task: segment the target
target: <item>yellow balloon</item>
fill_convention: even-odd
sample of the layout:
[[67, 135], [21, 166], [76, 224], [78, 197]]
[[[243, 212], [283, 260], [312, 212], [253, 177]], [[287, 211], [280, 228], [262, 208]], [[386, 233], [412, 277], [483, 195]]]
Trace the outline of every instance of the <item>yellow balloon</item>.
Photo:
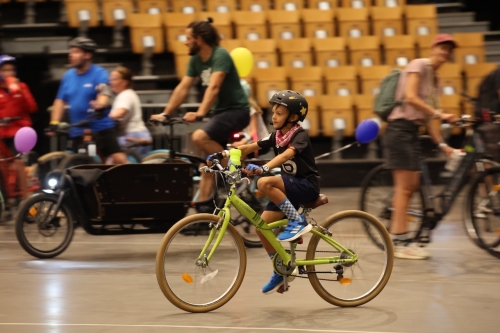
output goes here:
[[247, 48], [240, 47], [233, 49], [230, 54], [240, 77], [245, 77], [249, 75], [252, 70], [254, 63], [253, 55]]

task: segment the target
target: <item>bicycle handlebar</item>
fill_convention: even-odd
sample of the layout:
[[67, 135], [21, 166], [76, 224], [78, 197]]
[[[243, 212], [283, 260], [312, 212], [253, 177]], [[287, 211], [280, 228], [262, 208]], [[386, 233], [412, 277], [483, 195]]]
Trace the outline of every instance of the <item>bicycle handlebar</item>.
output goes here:
[[213, 160], [212, 161], [212, 167], [205, 166], [200, 168], [199, 170], [200, 172], [211, 173], [218, 173], [223, 175], [229, 178], [237, 184], [242, 182], [246, 180], [249, 185], [251, 183], [250, 179], [246, 177], [241, 178], [241, 169], [238, 168], [238, 169], [233, 172], [231, 172], [226, 168], [222, 167], [219, 160], [215, 159]]
[[23, 118], [21, 117], [3, 117], [5, 118], [0, 118], [0, 127], [8, 126], [10, 122], [20, 120]]

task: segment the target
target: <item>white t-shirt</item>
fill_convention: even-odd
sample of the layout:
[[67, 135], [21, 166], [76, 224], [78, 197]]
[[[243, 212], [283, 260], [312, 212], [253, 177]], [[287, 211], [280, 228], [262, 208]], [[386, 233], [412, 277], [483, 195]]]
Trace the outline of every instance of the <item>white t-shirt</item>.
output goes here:
[[120, 125], [121, 128], [125, 128], [126, 133], [143, 131], [147, 129], [143, 121], [142, 117], [142, 113], [141, 104], [138, 96], [133, 89], [126, 89], [117, 95], [113, 103], [111, 113], [118, 109], [122, 108], [128, 110], [124, 117], [119, 121], [123, 122]]

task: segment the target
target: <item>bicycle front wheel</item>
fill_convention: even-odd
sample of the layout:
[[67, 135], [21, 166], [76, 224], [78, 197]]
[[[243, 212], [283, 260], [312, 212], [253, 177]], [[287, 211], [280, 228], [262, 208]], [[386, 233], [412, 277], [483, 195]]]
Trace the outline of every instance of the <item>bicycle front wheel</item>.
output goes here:
[[[373, 216], [364, 212], [354, 210], [341, 212], [333, 215], [326, 219], [318, 230], [330, 235], [339, 244], [349, 251], [340, 251], [321, 239], [318, 235], [311, 236], [306, 255], [307, 260], [337, 257], [344, 259], [357, 258], [354, 262], [334, 264], [332, 273], [332, 267], [328, 265], [307, 266], [310, 283], [319, 296], [329, 303], [343, 307], [352, 307], [361, 305], [370, 301], [380, 293], [388, 282], [392, 271], [394, 258], [392, 242], [384, 225]], [[367, 235], [366, 230], [368, 230], [371, 237]], [[376, 239], [374, 243], [371, 238]]]
[[[246, 268], [246, 256], [245, 247], [240, 236], [233, 226], [229, 223], [224, 237], [209, 262], [206, 257], [210, 252], [220, 232], [218, 225], [219, 217], [211, 214], [197, 214], [185, 218], [176, 223], [166, 234], [161, 243], [156, 256], [156, 275], [159, 286], [166, 298], [174, 305], [184, 311], [198, 313], [212, 311], [222, 306], [232, 298], [240, 287], [243, 280]], [[195, 228], [199, 231], [193, 237], [190, 231]], [[213, 240], [206, 247], [209, 239]]]
[[476, 176], [473, 181], [468, 194], [466, 208], [466, 213], [464, 217], [464, 222], [467, 233], [472, 240], [480, 247], [484, 249], [493, 255], [500, 258], [500, 167], [495, 167], [486, 170]]
[[[394, 194], [394, 184], [391, 170], [387, 169], [384, 165], [380, 165], [371, 170], [362, 182], [362, 191], [360, 201], [360, 210], [372, 215], [381, 221], [387, 230], [390, 230], [391, 219], [393, 212], [393, 207], [392, 203]], [[414, 194], [409, 202], [406, 215], [408, 226], [408, 238], [412, 239], [418, 236], [422, 227], [424, 213], [424, 203], [426, 202], [421, 188], [419, 192]], [[375, 243], [377, 240], [377, 235], [371, 235], [369, 230], [367, 230], [368, 234]]]

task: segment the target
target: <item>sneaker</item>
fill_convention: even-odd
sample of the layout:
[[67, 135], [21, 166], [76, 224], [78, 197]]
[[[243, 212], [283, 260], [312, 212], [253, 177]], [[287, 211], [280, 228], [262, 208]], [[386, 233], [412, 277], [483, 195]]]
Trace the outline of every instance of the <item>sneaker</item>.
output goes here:
[[213, 200], [214, 199], [210, 199], [205, 201], [199, 202], [195, 202], [194, 204], [195, 210], [196, 208], [197, 213], [204, 213], [213, 214], [215, 207]]
[[487, 218], [487, 214], [492, 213], [493, 211], [485, 206], [485, 205], [480, 204], [474, 213], [474, 217], [480, 219], [485, 219]]
[[394, 257], [402, 259], [424, 260], [430, 258], [430, 254], [420, 247], [416, 243], [402, 242], [394, 242]]
[[[275, 272], [273, 272], [273, 273], [270, 280], [267, 284], [262, 287], [262, 292], [265, 294], [270, 294], [278, 290], [284, 283], [284, 277], [280, 275]], [[287, 280], [288, 283], [292, 282], [295, 278], [295, 276], [298, 272], [298, 268], [295, 268], [291, 276], [288, 277]]]
[[306, 221], [304, 216], [301, 215], [301, 219], [297, 221], [293, 220], [289, 221], [289, 222], [283, 233], [279, 234], [277, 238], [278, 241], [292, 241], [298, 238], [307, 233], [312, 229], [312, 225], [311, 225]]

